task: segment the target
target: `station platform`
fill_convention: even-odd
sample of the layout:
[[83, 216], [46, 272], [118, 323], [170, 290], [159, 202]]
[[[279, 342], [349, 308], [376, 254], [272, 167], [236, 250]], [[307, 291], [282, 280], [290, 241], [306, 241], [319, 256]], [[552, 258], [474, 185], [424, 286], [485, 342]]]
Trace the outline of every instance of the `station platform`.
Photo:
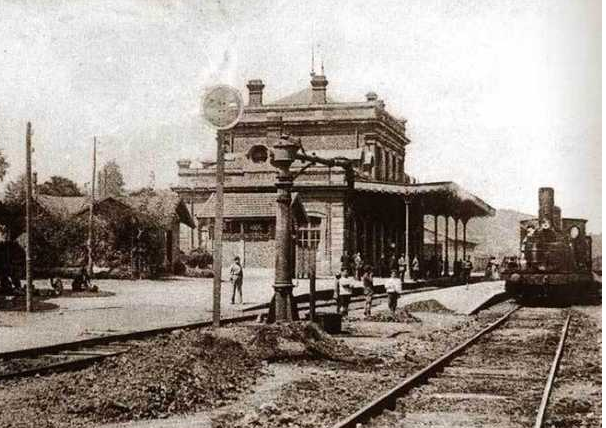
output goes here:
[[[0, 353], [52, 345], [90, 338], [212, 320], [212, 279], [186, 278], [172, 278], [157, 281], [95, 280], [101, 291], [109, 291], [115, 294], [107, 297], [77, 298], [58, 297], [45, 301], [57, 305], [58, 309], [32, 313], [0, 311]], [[464, 286], [441, 289], [433, 288], [420, 289], [413, 294], [403, 296], [401, 302], [435, 299], [459, 313], [469, 313], [472, 308], [503, 290], [502, 282], [471, 284], [467, 291]], [[244, 305], [231, 305], [231, 285], [224, 281], [222, 288], [222, 317], [231, 317], [247, 314], [265, 313], [267, 304], [273, 295], [272, 276], [267, 272], [256, 272], [247, 269], [244, 284]], [[299, 281], [299, 286], [294, 288], [294, 294], [305, 301], [304, 295], [309, 292], [308, 281]], [[317, 288], [331, 294], [334, 286], [334, 279], [318, 280]], [[36, 288], [48, 288], [47, 281], [36, 282]], [[302, 313], [306, 310], [304, 302], [300, 307]], [[378, 298], [379, 304], [385, 304]]]

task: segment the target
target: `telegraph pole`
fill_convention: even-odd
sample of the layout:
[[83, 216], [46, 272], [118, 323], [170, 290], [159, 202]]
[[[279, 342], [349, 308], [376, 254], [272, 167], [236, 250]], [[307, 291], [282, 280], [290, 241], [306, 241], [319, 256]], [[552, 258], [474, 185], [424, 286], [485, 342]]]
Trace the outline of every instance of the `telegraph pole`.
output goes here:
[[89, 214], [88, 237], [87, 247], [88, 253], [88, 263], [87, 268], [89, 277], [93, 278], [92, 277], [93, 273], [93, 227], [94, 217], [93, 212], [94, 208], [95, 192], [96, 166], [96, 145], [97, 141], [95, 136], [93, 139], [93, 147], [92, 170], [91, 195], [90, 200]]
[[[202, 100], [201, 107], [201, 112], [206, 121], [217, 129], [217, 136], [216, 140], [217, 146], [216, 172], [215, 213], [213, 241], [213, 327], [220, 327], [221, 305], [221, 282], [222, 260], [223, 204], [224, 178], [224, 133], [220, 132], [233, 128], [239, 122], [244, 110], [244, 103], [238, 90], [226, 85], [218, 85], [208, 89]], [[194, 194], [192, 186], [192, 200]]]
[[32, 184], [31, 147], [31, 135], [32, 137], [31, 123], [28, 121], [26, 131], [26, 214], [26, 312], [33, 312], [32, 298], [33, 292], [33, 283], [31, 266], [32, 250], [31, 227], [31, 223], [32, 209], [31, 205], [32, 199]]
[[216, 182], [215, 205], [214, 235], [213, 238], [213, 271], [214, 275], [213, 282], [213, 327], [220, 327], [221, 305], [221, 285], [222, 263], [222, 244], [223, 222], [224, 164], [224, 156], [223, 137], [221, 133], [217, 133], [217, 139]]

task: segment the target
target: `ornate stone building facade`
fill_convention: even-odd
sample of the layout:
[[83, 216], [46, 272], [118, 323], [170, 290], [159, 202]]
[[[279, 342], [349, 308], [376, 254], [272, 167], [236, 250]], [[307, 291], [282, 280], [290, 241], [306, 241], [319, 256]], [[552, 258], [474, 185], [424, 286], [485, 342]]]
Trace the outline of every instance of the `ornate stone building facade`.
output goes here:
[[[321, 274], [330, 274], [338, 270], [343, 252], [361, 252], [366, 262], [377, 264], [383, 255], [403, 252], [407, 237], [410, 257], [428, 258], [423, 252], [424, 214], [455, 216], [464, 221], [474, 216], [491, 214], [493, 209], [452, 182], [418, 184], [406, 172], [406, 157], [409, 140], [406, 134], [406, 121], [398, 119], [389, 114], [383, 101], [371, 91], [362, 102], [334, 102], [327, 94], [328, 81], [325, 76], [312, 74], [310, 87], [292, 95], [270, 103], [263, 103], [264, 82], [252, 79], [248, 84], [248, 104], [241, 119], [235, 127], [217, 135], [225, 146], [224, 259], [239, 255], [247, 266], [273, 267], [274, 258], [275, 190], [276, 171], [270, 164], [271, 149], [283, 132], [300, 139], [305, 152], [326, 158], [340, 158], [350, 160], [355, 170], [353, 186], [348, 187], [344, 169], [294, 163], [292, 169], [296, 175], [294, 190], [297, 194], [295, 202], [304, 212], [304, 222], [297, 225], [297, 246], [316, 248], [317, 271]], [[211, 247], [214, 207], [215, 162], [209, 162], [196, 165], [190, 160], [180, 160], [178, 164], [179, 186], [172, 188], [187, 202], [199, 224], [195, 235], [182, 235], [182, 247]], [[305, 268], [305, 251], [295, 250], [297, 272], [300, 276]]]

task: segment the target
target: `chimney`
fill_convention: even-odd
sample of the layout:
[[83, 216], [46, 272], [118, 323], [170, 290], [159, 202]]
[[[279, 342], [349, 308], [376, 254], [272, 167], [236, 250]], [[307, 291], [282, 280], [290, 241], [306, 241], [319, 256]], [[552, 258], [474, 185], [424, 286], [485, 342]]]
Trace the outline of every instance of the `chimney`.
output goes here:
[[191, 160], [187, 159], [181, 159], [177, 161], [178, 168], [181, 170], [185, 169], [189, 169], [192, 162]]
[[368, 92], [366, 95], [366, 100], [369, 102], [373, 102], [378, 100], [378, 95], [374, 92]]
[[254, 107], [263, 105], [263, 89], [265, 85], [263, 84], [262, 80], [258, 79], [253, 79], [248, 82], [247, 87], [249, 91], [249, 99], [248, 106]]
[[557, 231], [561, 231], [562, 229], [562, 225], [561, 208], [557, 206], [554, 206], [553, 211], [553, 226]]
[[326, 88], [328, 84], [328, 81], [324, 75], [318, 75], [312, 74], [311, 87], [312, 85], [312, 95], [311, 104], [326, 104], [327, 100], [326, 95]]
[[539, 188], [539, 223], [542, 223], [545, 219], [549, 220], [550, 224], [554, 228], [554, 189], [547, 187]]

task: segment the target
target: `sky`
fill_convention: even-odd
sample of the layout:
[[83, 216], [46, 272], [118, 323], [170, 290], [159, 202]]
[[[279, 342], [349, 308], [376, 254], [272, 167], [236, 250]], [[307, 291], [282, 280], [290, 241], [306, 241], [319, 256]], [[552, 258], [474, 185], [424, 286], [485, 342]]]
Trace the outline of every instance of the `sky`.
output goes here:
[[165, 188], [178, 182], [176, 161], [181, 158], [213, 158], [213, 131], [200, 117], [200, 98], [207, 87], [223, 82], [239, 88], [246, 98], [246, 81], [260, 77], [265, 83], [265, 100], [277, 99], [308, 86], [312, 44], [324, 62], [330, 98], [345, 101], [363, 101], [366, 92], [375, 90], [393, 116], [408, 119], [407, 171], [421, 181], [453, 180], [495, 207], [537, 213], [537, 187], [550, 186], [556, 188], [556, 201], [565, 216], [589, 218], [589, 231], [601, 232], [601, 89], [601, 6], [599, 0], [471, 0], [321, 1], [81, 0], [0, 0], [0, 146], [12, 166], [1, 187], [24, 171], [24, 137], [27, 120], [33, 122], [34, 166], [42, 182], [51, 175], [62, 175], [81, 183], [90, 181], [93, 135], [99, 138], [99, 163], [114, 159], [121, 165], [129, 188], [152, 184]]

